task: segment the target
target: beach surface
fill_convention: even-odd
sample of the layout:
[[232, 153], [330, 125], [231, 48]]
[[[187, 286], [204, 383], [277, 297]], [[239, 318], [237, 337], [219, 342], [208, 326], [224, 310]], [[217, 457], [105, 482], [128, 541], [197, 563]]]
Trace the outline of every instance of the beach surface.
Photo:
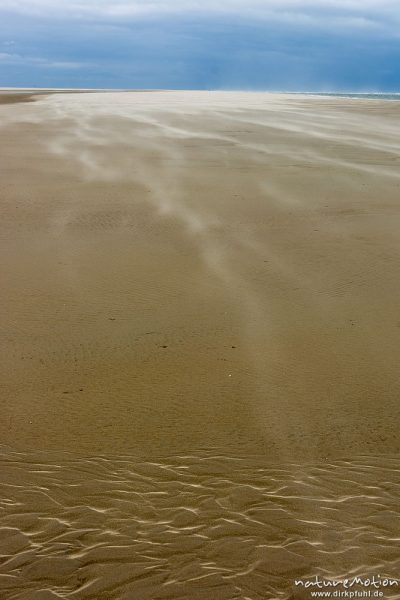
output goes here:
[[293, 580], [318, 575], [336, 578], [352, 574], [399, 576], [398, 527], [400, 382], [398, 364], [400, 349], [400, 102], [378, 100], [230, 92], [163, 92], [0, 94], [1, 178], [0, 252], [2, 257], [1, 333], [1, 425], [0, 595], [6, 599], [49, 600], [54, 598], [236, 600], [311, 597]]

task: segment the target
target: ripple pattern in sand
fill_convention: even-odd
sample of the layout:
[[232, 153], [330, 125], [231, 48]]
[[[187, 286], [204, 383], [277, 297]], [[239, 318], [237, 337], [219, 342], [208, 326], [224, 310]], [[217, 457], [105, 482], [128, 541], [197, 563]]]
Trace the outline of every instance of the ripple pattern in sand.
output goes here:
[[294, 578], [318, 575], [343, 579], [346, 575], [379, 574], [394, 578], [399, 573], [400, 561], [398, 553], [400, 465], [398, 457], [362, 458], [324, 463], [267, 465], [263, 458], [234, 458], [207, 452], [142, 463], [131, 457], [80, 457], [69, 454], [43, 453], [22, 454], [5, 450], [1, 458], [0, 551], [0, 597], [5, 600], [96, 599], [140, 600], [189, 599], [263, 600], [267, 598], [298, 598]]

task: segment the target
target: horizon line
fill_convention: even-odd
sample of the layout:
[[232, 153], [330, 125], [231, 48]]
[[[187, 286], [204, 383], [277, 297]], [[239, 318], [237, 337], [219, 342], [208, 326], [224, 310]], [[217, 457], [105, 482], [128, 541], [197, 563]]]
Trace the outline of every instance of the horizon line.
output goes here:
[[224, 89], [218, 88], [212, 88], [208, 89], [200, 88], [113, 88], [109, 87], [103, 88], [91, 87], [87, 88], [75, 87], [18, 87], [0, 86], [0, 92], [12, 92], [19, 91], [24, 92], [31, 91], [46, 92], [50, 91], [59, 92], [145, 92], [176, 92], [180, 91], [213, 92], [251, 93], [282, 94], [292, 94], [345, 95], [349, 94], [362, 96], [371, 95], [400, 95], [400, 90], [389, 90], [381, 91], [372, 90], [368, 91], [346, 90], [288, 90], [246, 89], [228, 88]]

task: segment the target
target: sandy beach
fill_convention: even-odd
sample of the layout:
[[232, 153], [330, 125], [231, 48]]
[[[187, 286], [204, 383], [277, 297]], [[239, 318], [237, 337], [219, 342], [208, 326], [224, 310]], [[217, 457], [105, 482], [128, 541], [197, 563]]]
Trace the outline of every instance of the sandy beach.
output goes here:
[[[54, 598], [236, 600], [311, 597], [294, 584], [295, 577], [363, 575], [399, 576], [398, 531], [399, 450], [400, 256], [400, 102], [253, 92], [160, 92], [0, 94], [1, 178], [0, 184], [1, 322], [1, 435], [0, 596], [5, 599], [50, 600]], [[395, 598], [400, 587], [384, 594]]]

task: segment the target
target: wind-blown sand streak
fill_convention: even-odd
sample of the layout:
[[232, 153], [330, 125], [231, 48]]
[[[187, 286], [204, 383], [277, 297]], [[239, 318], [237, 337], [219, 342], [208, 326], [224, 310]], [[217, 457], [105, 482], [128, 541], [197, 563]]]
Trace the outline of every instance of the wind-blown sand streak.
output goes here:
[[[394, 102], [238, 93], [144, 92], [136, 93], [51, 94], [33, 97], [34, 102], [0, 105], [2, 156], [0, 246], [4, 292], [0, 303], [3, 417], [0, 430], [2, 442], [17, 454], [5, 453], [5, 461], [18, 462], [11, 477], [26, 471], [31, 451], [42, 451], [39, 463], [58, 464], [54, 452], [74, 452], [73, 467], [96, 479], [99, 461], [84, 457], [101, 455], [107, 463], [106, 488], [123, 454], [132, 465], [140, 463], [152, 482], [152, 463], [167, 465], [167, 457], [196, 457], [228, 474], [230, 457], [243, 462], [248, 480], [257, 476], [258, 469], [282, 468], [282, 479], [290, 481], [293, 464], [302, 465], [336, 463], [328, 475], [330, 493], [344, 499], [341, 457], [353, 474], [356, 456], [380, 478], [399, 451], [399, 380], [400, 320], [398, 312], [400, 253], [399, 234], [400, 145], [399, 104]], [[231, 588], [232, 570], [210, 574], [215, 598], [287, 597], [290, 575], [256, 574], [245, 557], [238, 567], [253, 583]], [[365, 559], [369, 542], [362, 537], [350, 569], [379, 567], [395, 577], [390, 553]], [[304, 571], [345, 572], [345, 561], [334, 562], [330, 551], [313, 554]], [[392, 503], [379, 489], [366, 514], [353, 499], [345, 520], [373, 515], [374, 501], [394, 521]], [[264, 529], [250, 534], [242, 513], [237, 517], [252, 545], [276, 546]], [[293, 543], [289, 528], [302, 518], [289, 501], [283, 524], [270, 524], [287, 531], [284, 546]], [[180, 597], [174, 583], [166, 585], [157, 561], [153, 585], [166, 597]], [[316, 548], [315, 531], [309, 518], [297, 533]], [[3, 579], [15, 596], [30, 579], [17, 573], [16, 579]], [[312, 511], [324, 507], [323, 483], [317, 479]], [[17, 505], [12, 493], [5, 502], [7, 528]], [[194, 597], [210, 597], [208, 579], [201, 579]], [[63, 483], [64, 475], [45, 484], [51, 497]], [[221, 503], [216, 519], [234, 519], [230, 508]], [[66, 574], [65, 588], [56, 588], [60, 597], [75, 597]], [[203, 564], [212, 563], [211, 546], [204, 541]], [[196, 549], [184, 558], [198, 574]], [[333, 519], [325, 527], [342, 531], [343, 521]], [[210, 470], [207, 485], [218, 487], [219, 478]], [[29, 496], [20, 503], [33, 511], [35, 500]], [[148, 533], [151, 537], [161, 524], [150, 520]], [[140, 579], [149, 566], [138, 557]], [[342, 557], [349, 558], [352, 544], [346, 542]], [[110, 491], [110, 506], [119, 506], [119, 499]], [[285, 564], [285, 556], [276, 554], [276, 564]], [[134, 493], [124, 481], [121, 493]], [[228, 489], [238, 485], [232, 472]], [[100, 528], [109, 530], [108, 513]], [[182, 472], [195, 468], [190, 458]], [[154, 591], [151, 581], [141, 597]], [[50, 538], [43, 540], [43, 553], [49, 548]], [[388, 523], [388, 547], [394, 539]], [[62, 520], [63, 501], [55, 517]], [[60, 466], [70, 459], [60, 453]], [[107, 532], [104, 545], [113, 546]], [[370, 536], [382, 535], [371, 527]]]

